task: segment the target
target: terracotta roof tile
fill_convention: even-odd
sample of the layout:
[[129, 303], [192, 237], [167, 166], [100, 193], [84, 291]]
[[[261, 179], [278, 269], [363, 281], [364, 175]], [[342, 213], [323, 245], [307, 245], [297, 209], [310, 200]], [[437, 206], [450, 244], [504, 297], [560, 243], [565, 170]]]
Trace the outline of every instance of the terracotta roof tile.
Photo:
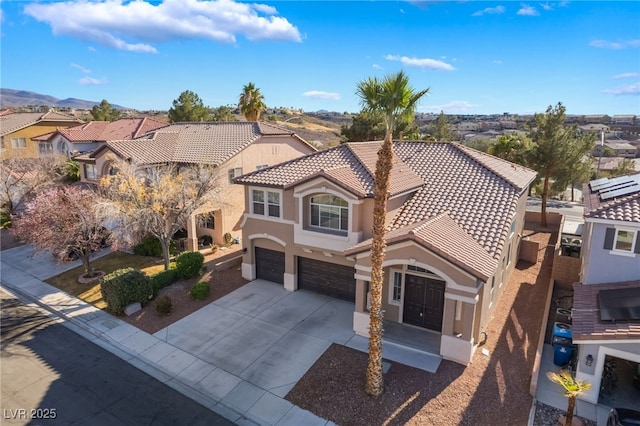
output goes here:
[[609, 290], [625, 288], [637, 289], [640, 294], [640, 281], [628, 281], [630, 282], [587, 285], [580, 283], [574, 283], [573, 287], [572, 332], [574, 341], [605, 340], [619, 340], [640, 339], [640, 321], [630, 321], [604, 322], [600, 320], [600, 310], [598, 297], [600, 290]]
[[168, 123], [149, 118], [124, 118], [112, 122], [104, 121], [91, 121], [81, 125], [58, 130], [58, 132], [71, 142], [104, 142], [112, 140], [127, 140], [136, 138], [155, 129], [168, 126]]
[[163, 162], [214, 164], [222, 164], [262, 136], [262, 128], [268, 128], [272, 135], [281, 134], [295, 136], [295, 132], [276, 133], [273, 127], [265, 127], [262, 123], [248, 122], [218, 122], [214, 123], [200, 122], [176, 123], [147, 132], [144, 136], [133, 140], [115, 140], [107, 141], [106, 146], [110, 148], [123, 157], [144, 164]]
[[52, 111], [45, 113], [38, 112], [30, 113], [13, 113], [0, 115], [0, 135], [4, 136], [34, 124], [42, 122], [68, 122], [70, 125], [74, 123], [79, 123], [82, 121], [70, 115]]
[[[601, 200], [598, 191], [591, 191], [591, 182], [583, 185], [583, 192], [585, 211], [585, 218], [591, 218], [640, 223], [640, 191], [639, 191], [608, 200]], [[640, 181], [640, 174], [634, 174], [629, 176]]]
[[[436, 253], [469, 273], [486, 281], [493, 275], [498, 263], [473, 237], [466, 232], [450, 217], [445, 212], [436, 217], [401, 228], [389, 231], [386, 235], [387, 246], [409, 240], [414, 241]], [[358, 244], [345, 251], [345, 255], [354, 254], [368, 250], [372, 242], [372, 238]]]

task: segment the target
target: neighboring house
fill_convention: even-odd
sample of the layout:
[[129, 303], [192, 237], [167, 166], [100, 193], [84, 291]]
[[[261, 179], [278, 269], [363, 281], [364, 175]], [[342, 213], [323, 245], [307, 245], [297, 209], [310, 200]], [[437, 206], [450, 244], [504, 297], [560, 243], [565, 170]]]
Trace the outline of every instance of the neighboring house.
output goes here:
[[244, 212], [244, 198], [243, 187], [233, 185], [233, 179], [245, 173], [315, 152], [317, 150], [293, 132], [270, 124], [251, 122], [219, 122], [213, 123], [197, 122], [173, 124], [153, 131], [138, 139], [109, 141], [90, 154], [80, 155], [74, 158], [81, 164], [81, 181], [97, 184], [103, 175], [117, 172], [118, 162], [123, 160], [140, 166], [165, 163], [186, 164], [206, 164], [215, 166], [220, 170], [222, 191], [225, 195], [224, 206], [211, 207], [196, 213], [204, 216], [198, 221], [194, 214], [189, 224], [184, 224], [188, 234], [186, 248], [193, 250], [198, 249], [198, 239], [206, 235], [211, 236], [215, 243], [224, 244], [224, 234], [229, 233], [235, 237], [240, 235], [239, 223]]
[[43, 155], [48, 155], [52, 153], [50, 144], [41, 144], [33, 138], [43, 134], [76, 125], [83, 122], [70, 115], [50, 110], [49, 112], [43, 113], [39, 112], [19, 113], [6, 113], [0, 114], [1, 158], [4, 159], [15, 157], [24, 158], [37, 158]]
[[640, 158], [631, 159], [619, 157], [597, 157], [592, 162], [593, 168], [599, 172], [604, 173], [610, 173], [614, 171], [623, 161], [631, 161], [634, 166], [634, 171], [640, 172]]
[[636, 116], [634, 115], [615, 115], [611, 117], [611, 121], [610, 124], [613, 125], [634, 125], [636, 122]]
[[592, 150], [592, 154], [597, 157], [602, 156], [605, 150], [605, 147], [613, 152], [613, 157], [636, 158], [638, 151], [637, 147], [631, 144], [627, 141], [615, 141], [607, 140], [602, 144], [596, 144]]
[[583, 235], [581, 281], [573, 285], [574, 290], [572, 316], [573, 343], [578, 345], [576, 377], [592, 384], [591, 388], [583, 397], [587, 402], [598, 403], [606, 357], [619, 358], [618, 364], [625, 362], [640, 363], [640, 173], [616, 178], [598, 179], [584, 185], [585, 223]]
[[[535, 172], [455, 143], [415, 142], [394, 142], [396, 155], [392, 173], [386, 221], [388, 227], [383, 298], [384, 320], [423, 330], [438, 344], [434, 351], [445, 358], [464, 364], [469, 363], [517, 259], [529, 186], [535, 177]], [[288, 290], [306, 289], [355, 303], [353, 326], [355, 333], [368, 337], [368, 289], [371, 271], [370, 250], [372, 232], [374, 173], [380, 141], [346, 144], [245, 175], [235, 180], [246, 187], [246, 211], [242, 227], [245, 250], [241, 272], [245, 279], [260, 278], [282, 284]]]
[[134, 139], [161, 127], [167, 127], [169, 123], [145, 117], [146, 118], [125, 118], [116, 120], [112, 122], [104, 121], [92, 121], [76, 126], [58, 130], [32, 138], [42, 144], [49, 144], [50, 151], [72, 156], [88, 152], [94, 151], [106, 142], [112, 140], [125, 140]]

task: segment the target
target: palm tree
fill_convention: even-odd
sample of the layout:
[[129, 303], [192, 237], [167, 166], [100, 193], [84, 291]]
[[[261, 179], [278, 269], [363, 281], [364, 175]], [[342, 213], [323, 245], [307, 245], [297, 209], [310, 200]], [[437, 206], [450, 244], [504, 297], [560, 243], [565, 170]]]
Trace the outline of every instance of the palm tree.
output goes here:
[[358, 84], [356, 92], [364, 112], [382, 115], [386, 131], [384, 141], [378, 153], [375, 175], [373, 223], [373, 240], [371, 250], [371, 268], [370, 297], [371, 301], [369, 339], [369, 357], [366, 378], [365, 393], [374, 396], [380, 395], [383, 391], [382, 364], [382, 313], [383, 263], [385, 255], [385, 221], [391, 172], [393, 161], [392, 132], [399, 120], [406, 120], [414, 116], [417, 103], [421, 97], [428, 93], [429, 89], [416, 92], [409, 84], [409, 80], [405, 72], [401, 71], [396, 74], [389, 75], [380, 80], [374, 77], [362, 81]]
[[564, 370], [559, 373], [549, 372], [547, 375], [550, 380], [561, 385], [565, 390], [565, 395], [568, 399], [568, 406], [566, 415], [565, 426], [571, 426], [573, 421], [573, 415], [575, 408], [577, 396], [579, 395], [591, 387], [591, 383], [576, 380], [569, 371]]
[[266, 106], [263, 101], [264, 97], [251, 81], [246, 85], [245, 85], [239, 99], [239, 108], [241, 112], [245, 117], [247, 121], [258, 121], [260, 116], [261, 112], [265, 110]]

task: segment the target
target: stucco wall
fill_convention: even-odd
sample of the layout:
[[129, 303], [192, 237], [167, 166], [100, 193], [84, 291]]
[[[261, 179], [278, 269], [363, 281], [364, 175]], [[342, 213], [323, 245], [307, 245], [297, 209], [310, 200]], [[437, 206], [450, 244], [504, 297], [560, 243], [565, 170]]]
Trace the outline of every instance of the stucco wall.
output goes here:
[[[31, 140], [31, 138], [55, 131], [59, 128], [65, 128], [79, 124], [80, 123], [70, 123], [67, 121], [63, 122], [50, 122], [38, 123], [1, 137], [5, 148], [1, 150], [1, 158], [4, 159], [15, 157], [22, 158], [39, 158], [39, 142]], [[26, 148], [13, 149], [11, 141], [12, 138], [26, 138]]]
[[[585, 225], [584, 239], [589, 239], [588, 251], [583, 245], [583, 256], [586, 256], [583, 261], [583, 274], [581, 278], [584, 284], [594, 284], [612, 282], [620, 282], [640, 279], [640, 255], [636, 254], [632, 256], [628, 256], [611, 254], [609, 249], [604, 249], [605, 234], [607, 227], [613, 227], [613, 225], [599, 223], [587, 222]], [[625, 227], [632, 225], [625, 223]]]

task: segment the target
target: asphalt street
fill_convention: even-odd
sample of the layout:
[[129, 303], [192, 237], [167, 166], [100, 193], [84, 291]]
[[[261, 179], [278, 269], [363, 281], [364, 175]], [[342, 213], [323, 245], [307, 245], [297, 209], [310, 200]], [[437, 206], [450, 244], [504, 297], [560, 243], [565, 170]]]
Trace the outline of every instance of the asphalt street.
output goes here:
[[234, 424], [179, 393], [112, 354], [79, 336], [38, 309], [26, 305], [0, 290], [1, 315], [0, 362], [1, 381], [0, 424], [59, 425], [208, 425], [221, 426]]

